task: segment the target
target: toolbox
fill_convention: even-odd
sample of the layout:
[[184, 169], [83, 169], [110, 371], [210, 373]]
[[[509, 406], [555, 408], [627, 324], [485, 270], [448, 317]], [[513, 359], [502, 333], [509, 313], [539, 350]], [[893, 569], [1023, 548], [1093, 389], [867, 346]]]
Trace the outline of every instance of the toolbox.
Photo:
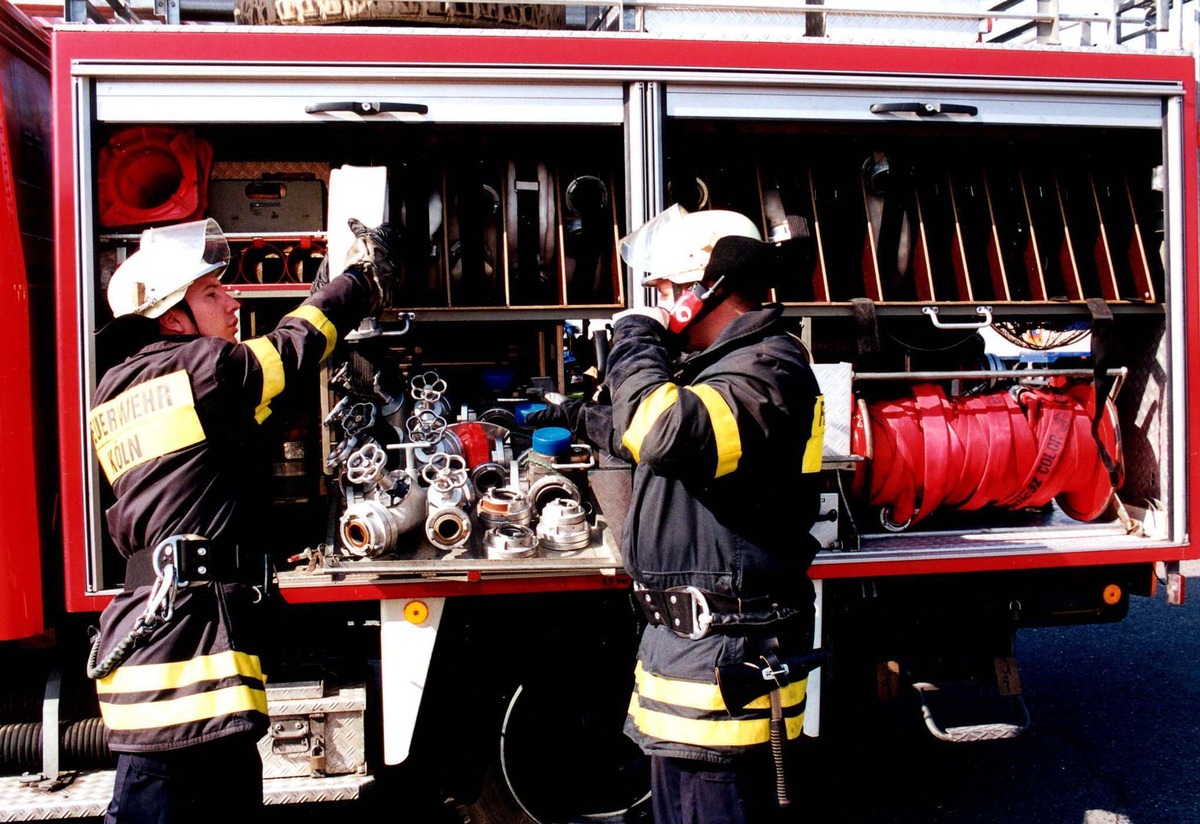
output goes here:
[[227, 233], [319, 232], [324, 230], [324, 184], [320, 180], [265, 177], [255, 179], [213, 179], [209, 185], [209, 213]]
[[327, 695], [322, 681], [286, 682], [267, 687], [270, 728], [258, 744], [265, 778], [342, 775], [365, 772], [364, 712], [366, 704], [365, 687], [342, 688], [337, 693]]

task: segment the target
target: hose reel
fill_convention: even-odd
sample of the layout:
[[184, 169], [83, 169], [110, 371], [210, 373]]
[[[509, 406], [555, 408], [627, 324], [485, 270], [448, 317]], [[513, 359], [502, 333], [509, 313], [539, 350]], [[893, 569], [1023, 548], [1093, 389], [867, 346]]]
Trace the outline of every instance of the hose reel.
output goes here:
[[935, 383], [914, 384], [908, 397], [862, 405], [852, 419], [852, 451], [870, 458], [854, 475], [852, 495], [879, 509], [883, 528], [900, 532], [941, 509], [974, 510], [986, 507], [1014, 509], [1044, 507], [1053, 502], [1074, 520], [1093, 521], [1108, 509], [1123, 476], [1114, 485], [1101, 458], [1101, 447], [1120, 461], [1121, 443], [1115, 407], [1107, 398], [1097, 441], [1090, 431], [1095, 392], [1089, 383], [1076, 383], [1064, 388], [1019, 387], [951, 398]]

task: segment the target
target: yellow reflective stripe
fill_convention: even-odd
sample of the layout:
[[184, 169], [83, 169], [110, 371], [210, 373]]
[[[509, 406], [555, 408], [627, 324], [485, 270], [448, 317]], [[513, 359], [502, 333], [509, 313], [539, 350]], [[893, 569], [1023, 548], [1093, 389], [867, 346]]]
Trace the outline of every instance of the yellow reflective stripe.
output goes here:
[[697, 395], [708, 411], [714, 436], [717, 452], [717, 465], [714, 477], [721, 477], [732, 472], [736, 469], [742, 454], [740, 436], [732, 409], [723, 397], [712, 386], [698, 385], [684, 387]]
[[635, 668], [635, 676], [637, 693], [652, 700], [684, 707], [709, 711], [724, 711], [726, 708], [717, 685], [668, 679], [646, 672], [639, 661]]
[[[743, 719], [725, 718], [718, 720], [688, 719], [641, 707], [635, 695], [629, 709], [629, 715], [638, 729], [648, 736], [661, 740], [703, 747], [727, 747], [750, 746], [767, 742], [770, 737], [769, 719]], [[787, 737], [792, 740], [799, 736], [803, 727], [803, 712], [797, 716], [784, 719]]]
[[132, 386], [113, 399], [96, 407], [89, 415], [89, 427], [99, 462], [111, 484], [132, 467], [203, 441], [205, 435], [195, 407], [190, 381], [186, 372], [179, 371]]
[[639, 405], [622, 439], [623, 443], [630, 451], [635, 462], [640, 460], [640, 450], [645, 437], [658, 418], [678, 400], [678, 386], [668, 382], [663, 384], [647, 396]]
[[127, 665], [120, 667], [108, 676], [97, 681], [97, 693], [102, 694], [147, 692], [176, 689], [200, 682], [217, 680], [237, 676], [245, 676], [265, 681], [258, 656], [232, 650], [198, 657], [185, 661], [157, 664]]
[[326, 347], [320, 361], [327, 359], [334, 349], [337, 342], [337, 329], [321, 310], [310, 304], [305, 304], [288, 313], [287, 317], [296, 317], [307, 321], [315, 327], [326, 339]]
[[269, 406], [271, 400], [282, 392], [285, 386], [286, 377], [279, 352], [268, 338], [260, 337], [247, 340], [245, 344], [255, 356], [261, 367], [263, 385], [260, 403], [256, 406], [255, 417], [257, 422], [262, 423], [271, 413]]
[[[646, 672], [639, 661], [635, 668], [636, 693], [656, 702], [706, 711], [727, 711], [718, 685], [670, 679]], [[781, 690], [782, 705], [786, 707], [796, 706], [805, 701], [807, 678], [791, 683]], [[746, 709], [770, 709], [769, 696], [763, 695], [746, 705]]]
[[125, 705], [100, 702], [101, 714], [106, 725], [113, 730], [129, 730], [159, 728], [185, 723], [205, 720], [242, 712], [255, 711], [268, 714], [267, 700], [265, 689], [242, 685], [235, 685], [228, 688], [167, 700]]
[[814, 404], [812, 429], [806, 445], [802, 462], [802, 473], [815, 473], [822, 470], [823, 441], [825, 426], [824, 400], [823, 395], [817, 395]]

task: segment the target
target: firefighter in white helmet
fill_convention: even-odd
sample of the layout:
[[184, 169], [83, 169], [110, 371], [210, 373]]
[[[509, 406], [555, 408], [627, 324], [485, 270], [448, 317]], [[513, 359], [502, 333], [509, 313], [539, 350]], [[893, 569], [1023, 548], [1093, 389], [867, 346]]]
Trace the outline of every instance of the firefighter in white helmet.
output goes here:
[[[681, 319], [699, 307], [698, 292], [692, 293], [689, 288], [702, 280], [713, 246], [723, 236], [734, 236], [762, 240], [753, 222], [740, 212], [715, 210], [690, 213], [677, 203], [620, 240], [620, 254], [633, 269], [644, 273], [639, 283], [656, 290], [656, 301], [647, 306], [626, 310], [614, 316], [614, 320], [630, 314], [642, 314], [665, 319], [669, 328], [675, 311], [674, 329], [682, 331], [686, 326]], [[580, 399], [551, 394], [545, 408], [527, 413], [523, 422], [529, 426], [564, 426], [586, 441], [616, 456], [628, 458], [628, 451], [617, 441], [612, 440], [611, 411], [607, 385], [602, 382], [591, 399]]]
[[392, 267], [388, 226], [371, 229], [352, 219], [355, 240], [342, 273], [314, 292], [267, 334], [239, 342], [238, 301], [223, 289], [219, 280], [229, 260], [229, 247], [217, 223], [211, 219], [145, 230], [139, 248], [112, 276], [106, 293], [116, 323], [152, 323], [155, 339], [106, 371], [96, 390], [88, 422], [97, 456], [115, 499], [105, 514], [109, 535], [126, 562], [124, 588], [103, 612], [87, 668], [96, 685], [109, 748], [119, 755], [114, 793], [105, 820], [110, 824], [215, 820], [262, 804], [262, 767], [256, 743], [267, 730], [268, 718], [260, 635], [270, 575], [265, 494], [271, 469], [262, 431], [276, 397], [294, 385], [315, 380], [319, 366], [365, 316], [378, 310]]
[[704, 296], [711, 291], [716, 279], [710, 277], [708, 287], [695, 288], [703, 281], [715, 244], [724, 237], [745, 239], [756, 243], [755, 249], [765, 249], [760, 232], [752, 221], [742, 213], [726, 210], [712, 210], [689, 213], [682, 206], [674, 205], [620, 240], [621, 257], [635, 269], [646, 272], [640, 283], [657, 291], [657, 303], [647, 309], [632, 309], [616, 315], [614, 320], [628, 314], [667, 315], [666, 325], [673, 334], [682, 334], [705, 312], [720, 301], [709, 302]]
[[784, 779], [789, 743], [801, 736], [808, 671], [812, 663], [813, 588], [806, 572], [819, 546], [809, 532], [817, 514], [824, 419], [822, 396], [805, 350], [779, 304], [762, 304], [770, 286], [800, 274], [791, 263], [798, 241], [764, 243], [756, 225], [740, 213], [719, 210], [690, 214], [675, 205], [621, 241], [622, 255], [658, 292], [658, 304], [616, 314], [606, 374], [615, 433], [635, 461], [631, 504], [621, 536], [622, 556], [647, 622], [639, 649], [626, 732], [651, 758], [655, 821], [771, 822], [785, 820], [791, 800]]

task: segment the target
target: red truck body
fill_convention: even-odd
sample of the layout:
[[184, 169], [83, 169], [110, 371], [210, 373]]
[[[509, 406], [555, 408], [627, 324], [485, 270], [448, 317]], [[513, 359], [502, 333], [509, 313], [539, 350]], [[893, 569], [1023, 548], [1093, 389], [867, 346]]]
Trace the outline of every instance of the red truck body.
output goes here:
[[[836, 24], [862, 15], [767, 5], [762, 10], [595, 9], [552, 30], [437, 28], [404, 25], [58, 24], [49, 35], [4, 5], [4, 228], [12, 253], [4, 259], [5, 388], [0, 640], [79, 656], [83, 632], [121, 584], [121, 568], [105, 533], [104, 488], [85, 419], [106, 358], [104, 284], [158, 214], [166, 222], [218, 214], [238, 261], [225, 281], [244, 304], [243, 335], [255, 335], [307, 294], [309, 276], [282, 261], [335, 244], [338, 182], [349, 169], [384, 170], [385, 208], [419, 234], [376, 337], [354, 344], [350, 374], [331, 371], [284, 414], [272, 518], [279, 589], [313, 637], [285, 639], [296, 661], [365, 648], [350, 685], [323, 672], [315, 692], [276, 693], [271, 709], [313, 725], [298, 746], [307, 759], [331, 701], [342, 701], [352, 736], [340, 755], [362, 769], [301, 771], [353, 798], [394, 765], [434, 761], [450, 745], [425, 729], [470, 698], [443, 679], [450, 662], [478, 657], [491, 682], [462, 723], [476, 727], [471, 765], [436, 774], [447, 796], [501, 782], [525, 816], [552, 821], [576, 790], [550, 787], [541, 737], [556, 721], [527, 708], [552, 687], [539, 653], [566, 639], [615, 655], [599, 704], [622, 704], [637, 625], [618, 548], [628, 470], [593, 452], [551, 474], [577, 481], [591, 518], [586, 545], [513, 557], [481, 543], [474, 509], [450, 507], [475, 537], [445, 546], [433, 528], [414, 541], [388, 534], [401, 517], [344, 471], [359, 443], [343, 411], [353, 401], [392, 417], [380, 443], [406, 458], [480, 430], [498, 438], [489, 457], [516, 487], [534, 485], [515, 409], [551, 390], [570, 393], [612, 314], [651, 299], [617, 251], [617, 239], [697, 184], [701, 207], [741, 209], [764, 230], [809, 233], [815, 252], [774, 295], [802, 325], [826, 394], [825, 518], [816, 525], [819, 639], [845, 659], [810, 678], [809, 735], [859, 701], [959, 675], [1019, 705], [1015, 636], [1023, 626], [1121, 620], [1130, 600], [1166, 584], [1170, 601], [1183, 601], [1180, 562], [1200, 557], [1189, 530], [1196, 518], [1200, 421], [1185, 392], [1200, 381], [1200, 252], [1194, 56], [1187, 50], [1088, 40], [1129, 23], [1061, 17], [1065, 44], [1043, 16], [1023, 27], [1003, 11], [978, 19], [878, 13], [853, 32]], [[199, 167], [166, 183], [156, 203], [137, 203], [111, 165], [124, 141]], [[464, 286], [465, 198], [478, 184], [493, 195], [482, 277]], [[519, 228], [527, 191], [541, 196], [540, 260], [551, 262], [550, 291], [523, 297], [530, 251]], [[412, 385], [430, 375], [446, 379], [443, 428], [414, 437]], [[581, 222], [602, 261], [592, 283], [578, 276]], [[597, 180], [605, 193], [597, 225], [570, 197]], [[966, 738], [1016, 736], [1029, 719], [970, 725]], [[296, 766], [291, 742], [275, 737], [261, 745], [268, 765]], [[596, 803], [644, 809], [641, 784]], [[624, 775], [637, 756], [615, 745], [603, 769]], [[1100, 461], [1105, 448], [1120, 452], [1119, 484]], [[1109, 391], [1106, 415], [1087, 405], [1093, 385]], [[400, 458], [387, 483], [418, 484]], [[823, 713], [822, 684], [838, 686]], [[765, 513], [787, 532], [788, 512]], [[280, 789], [273, 804], [304, 799]], [[830, 34], [807, 31], [819, 15]], [[53, 168], [52, 193], [38, 183]]]

